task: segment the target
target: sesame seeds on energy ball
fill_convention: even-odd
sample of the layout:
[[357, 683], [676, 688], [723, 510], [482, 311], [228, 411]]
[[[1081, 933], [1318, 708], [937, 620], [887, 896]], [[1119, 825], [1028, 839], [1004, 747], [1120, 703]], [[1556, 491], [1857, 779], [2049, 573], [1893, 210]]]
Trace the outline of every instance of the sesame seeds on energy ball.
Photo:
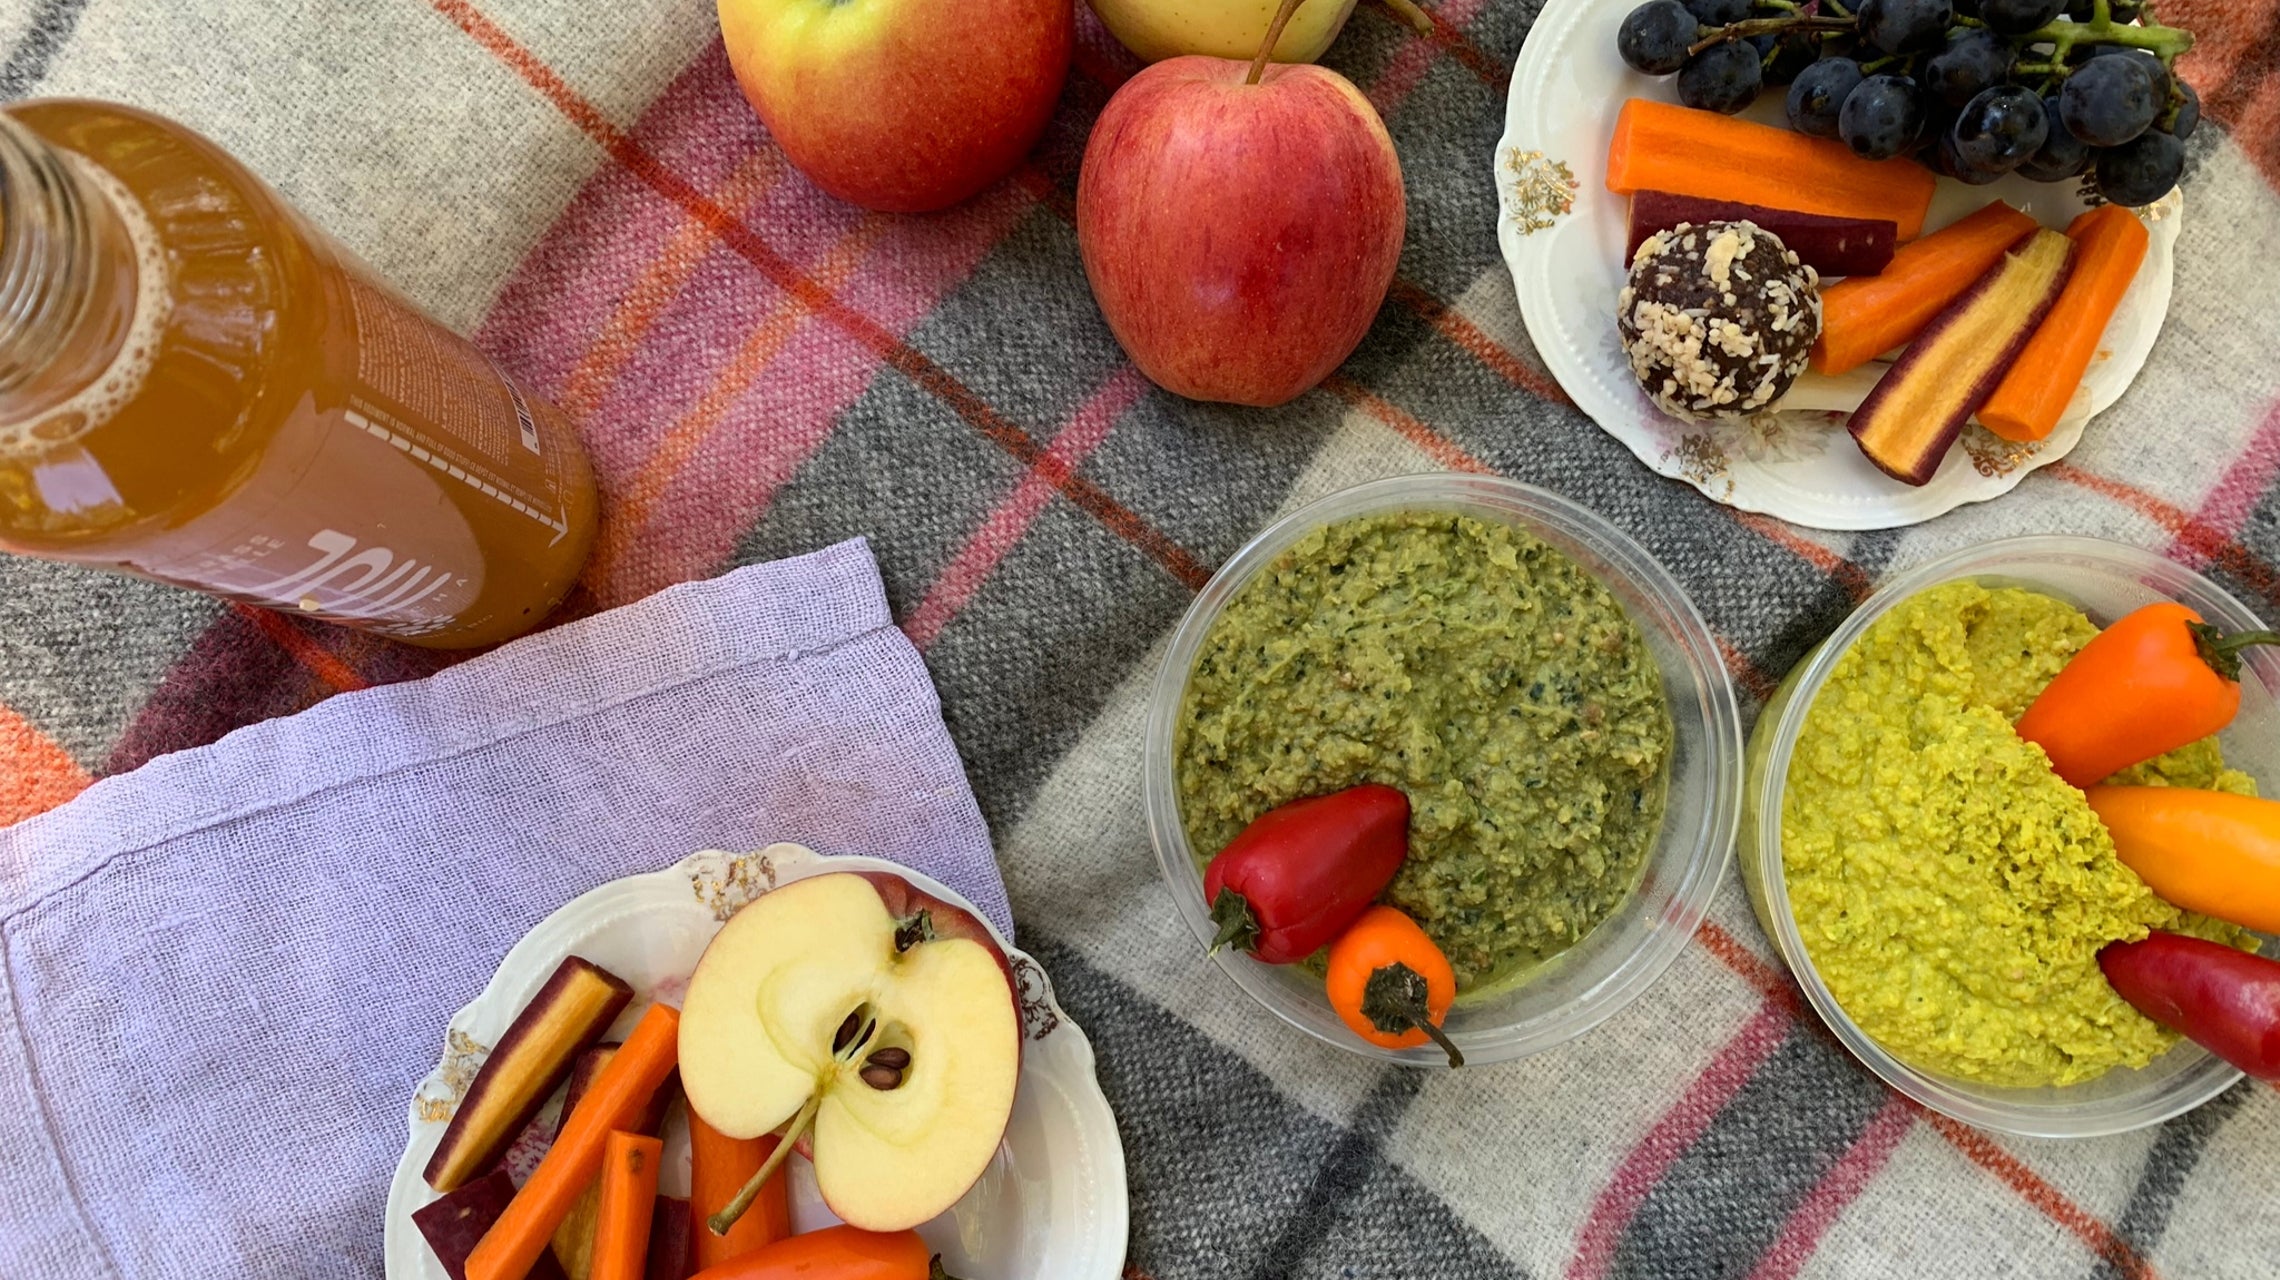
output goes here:
[[1623, 346], [1639, 384], [1663, 411], [1686, 420], [1747, 417], [1770, 409], [1803, 371], [1822, 324], [1817, 274], [1775, 235], [1748, 221], [1683, 224], [1645, 239], [1634, 256], [1628, 283], [1619, 296], [1618, 321]]

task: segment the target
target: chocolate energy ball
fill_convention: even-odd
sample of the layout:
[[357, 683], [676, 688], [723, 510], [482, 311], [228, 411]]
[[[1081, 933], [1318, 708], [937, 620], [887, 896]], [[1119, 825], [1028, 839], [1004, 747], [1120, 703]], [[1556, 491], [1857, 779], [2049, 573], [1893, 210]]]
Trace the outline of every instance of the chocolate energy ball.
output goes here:
[[1645, 239], [1634, 256], [1627, 286], [1619, 294], [1620, 337], [1638, 383], [1663, 410], [1681, 419], [1745, 418], [1769, 408], [1804, 369], [1823, 322], [1817, 274], [1773, 234], [1748, 221], [1680, 225]]

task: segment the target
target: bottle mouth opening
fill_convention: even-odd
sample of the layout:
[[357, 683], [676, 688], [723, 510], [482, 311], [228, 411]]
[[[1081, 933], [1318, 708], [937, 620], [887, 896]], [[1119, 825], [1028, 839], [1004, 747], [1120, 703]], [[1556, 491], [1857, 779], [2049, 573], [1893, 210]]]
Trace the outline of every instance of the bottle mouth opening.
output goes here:
[[90, 307], [97, 262], [95, 217], [78, 175], [72, 171], [62, 151], [41, 138], [7, 112], [0, 109], [0, 395], [17, 390], [51, 366]]

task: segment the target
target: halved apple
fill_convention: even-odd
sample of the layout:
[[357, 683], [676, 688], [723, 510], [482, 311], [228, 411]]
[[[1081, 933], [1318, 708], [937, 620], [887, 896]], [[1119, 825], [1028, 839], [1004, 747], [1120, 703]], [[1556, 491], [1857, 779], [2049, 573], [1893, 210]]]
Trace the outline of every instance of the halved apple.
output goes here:
[[679, 1069], [687, 1102], [710, 1126], [731, 1137], [756, 1137], [787, 1126], [794, 1142], [812, 1125], [812, 1153], [819, 1190], [832, 1211], [855, 1227], [884, 1232], [913, 1228], [953, 1206], [979, 1178], [997, 1149], [1010, 1117], [1023, 1049], [1017, 991], [1006, 959], [978, 920], [894, 877], [842, 873], [787, 883], [743, 909], [726, 924], [699, 961], [682, 1008]]

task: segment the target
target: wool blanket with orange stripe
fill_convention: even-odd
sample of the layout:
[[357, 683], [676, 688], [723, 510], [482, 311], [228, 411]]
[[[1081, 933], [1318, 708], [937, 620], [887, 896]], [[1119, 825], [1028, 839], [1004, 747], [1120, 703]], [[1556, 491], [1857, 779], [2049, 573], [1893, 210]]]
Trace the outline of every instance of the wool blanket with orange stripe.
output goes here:
[[[579, 420], [600, 468], [609, 521], [580, 603], [590, 609], [860, 534], [872, 537], [898, 621], [925, 657], [998, 848], [1022, 934], [1094, 1038], [1131, 1155], [1134, 1276], [2265, 1276], [2280, 1253], [2280, 1093], [2245, 1085], [2177, 1122], [2130, 1137], [2060, 1145], [1993, 1138], [1909, 1108], [1864, 1073], [1813, 1023], [1730, 885], [1697, 944], [1648, 995], [1582, 1042], [1510, 1067], [1444, 1076], [1374, 1070], [1280, 1026], [1199, 961], [1156, 882], [1137, 795], [1142, 701], [1163, 639], [1209, 571], [1277, 511], [1354, 481], [1407, 470], [1484, 468], [1558, 490], [1603, 512], [1649, 547], [1693, 592], [1745, 694], [1759, 698], [1886, 573], [1951, 549], [2017, 532], [2092, 533], [2160, 550], [2280, 615], [2280, 193], [2280, 0], [2166, 0], [2161, 14], [2203, 35], [2185, 66], [2213, 121], [2193, 139], [2173, 311], [2143, 378], [2071, 455], [2000, 500], [1907, 531], [1827, 536], [1732, 512], [1651, 474], [1565, 402], [1530, 347], [1495, 241], [1491, 170], [1509, 72], [1537, 8], [1530, 0], [1429, 0], [1431, 38], [1365, 3], [1327, 60], [1361, 85], [1388, 121], [1407, 174], [1411, 224], [1392, 297], [1362, 349], [1325, 388], [1273, 413], [1182, 403], [1135, 376], [1086, 293], [1071, 226], [1076, 170], [1091, 119], [1135, 64], [1083, 13], [1077, 63], [1046, 141], [1018, 173], [959, 209], [922, 219], [867, 214], [821, 196], [774, 149], [730, 79], [709, 0], [361, 0], [360, 4], [0, 0], [0, 93], [117, 97], [182, 118], [247, 160], [339, 238]], [[14, 560], [0, 564], [0, 820], [39, 811], [100, 777], [357, 687], [428, 675], [448, 659], [127, 581]], [[383, 1169], [371, 1202], [343, 1213], [369, 1236]]]

